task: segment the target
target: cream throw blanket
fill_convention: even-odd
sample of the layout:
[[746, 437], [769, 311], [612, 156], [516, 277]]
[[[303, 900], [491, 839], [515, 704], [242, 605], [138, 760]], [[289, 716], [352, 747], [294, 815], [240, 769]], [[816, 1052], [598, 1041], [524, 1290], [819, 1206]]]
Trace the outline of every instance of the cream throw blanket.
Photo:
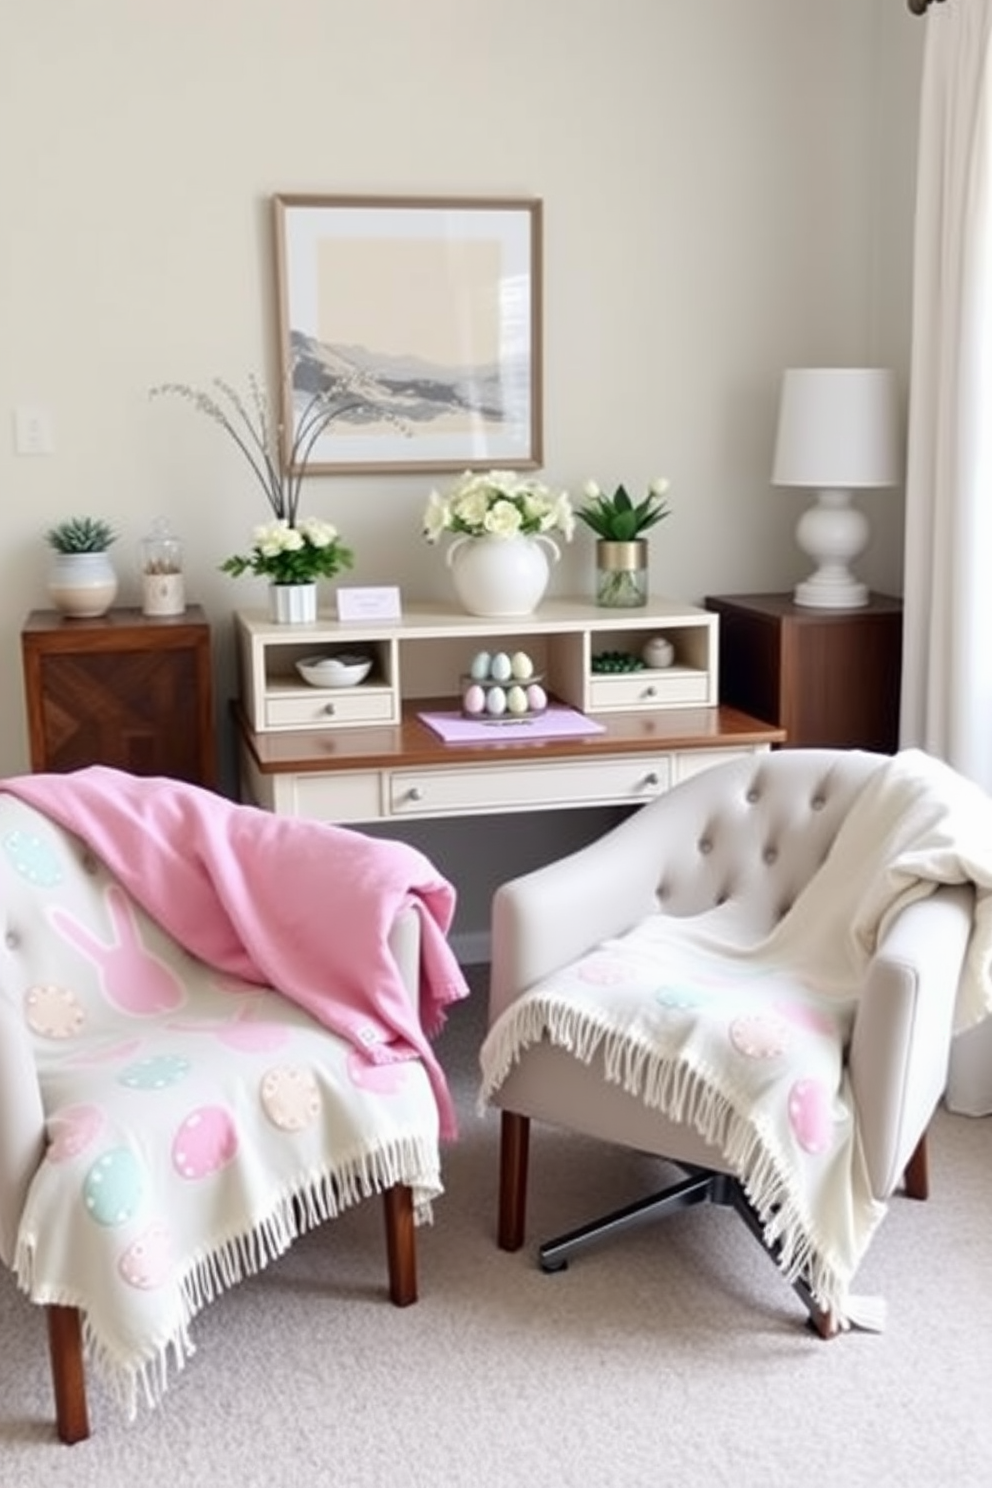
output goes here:
[[686, 921], [657, 914], [521, 995], [492, 1026], [481, 1052], [482, 1102], [494, 1096], [527, 1047], [545, 1038], [587, 1063], [601, 1057], [605, 1076], [677, 1122], [690, 1123], [718, 1149], [745, 1189], [790, 1281], [802, 1274], [817, 1300], [842, 1325], [859, 1320], [849, 1286], [886, 1207], [870, 1193], [843, 1054], [868, 964], [887, 927], [903, 907], [944, 883], [972, 882], [976, 888], [975, 920], [954, 1008], [946, 1011], [960, 1030], [992, 1012], [992, 800], [938, 760], [908, 749], [875, 774], [840, 830], [828, 859], [770, 936], [744, 947], [730, 926], [732, 905]]

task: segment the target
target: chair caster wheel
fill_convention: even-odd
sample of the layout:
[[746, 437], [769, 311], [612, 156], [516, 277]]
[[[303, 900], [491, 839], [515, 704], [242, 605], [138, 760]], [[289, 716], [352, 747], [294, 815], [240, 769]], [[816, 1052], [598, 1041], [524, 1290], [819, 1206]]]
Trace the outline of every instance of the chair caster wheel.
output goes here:
[[568, 1259], [550, 1260], [540, 1257], [539, 1262], [540, 1269], [546, 1274], [554, 1274], [566, 1271], [568, 1268]]

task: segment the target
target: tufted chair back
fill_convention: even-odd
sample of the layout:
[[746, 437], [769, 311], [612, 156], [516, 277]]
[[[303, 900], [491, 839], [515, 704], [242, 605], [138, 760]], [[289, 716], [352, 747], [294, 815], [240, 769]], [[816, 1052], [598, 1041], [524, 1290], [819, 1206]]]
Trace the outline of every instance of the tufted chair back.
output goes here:
[[[697, 914], [732, 900], [745, 915], [752, 932], [767, 932], [782, 918], [825, 859], [852, 804], [884, 756], [859, 751], [797, 750], [749, 756], [719, 772], [703, 771], [679, 787], [668, 799], [663, 831], [657, 839], [657, 906], [665, 913], [683, 916]], [[650, 806], [643, 827], [651, 830]]]

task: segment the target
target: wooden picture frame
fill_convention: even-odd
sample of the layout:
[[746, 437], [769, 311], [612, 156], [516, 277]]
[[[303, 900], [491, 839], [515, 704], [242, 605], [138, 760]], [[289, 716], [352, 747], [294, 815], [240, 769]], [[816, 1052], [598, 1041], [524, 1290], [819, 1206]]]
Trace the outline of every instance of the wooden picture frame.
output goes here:
[[341, 410], [324, 426], [305, 461], [309, 472], [318, 473], [442, 471], [497, 468], [534, 468], [542, 464], [542, 337], [541, 332], [542, 202], [538, 199], [325, 196], [280, 194], [273, 197], [284, 459], [305, 408], [317, 392], [337, 398]]

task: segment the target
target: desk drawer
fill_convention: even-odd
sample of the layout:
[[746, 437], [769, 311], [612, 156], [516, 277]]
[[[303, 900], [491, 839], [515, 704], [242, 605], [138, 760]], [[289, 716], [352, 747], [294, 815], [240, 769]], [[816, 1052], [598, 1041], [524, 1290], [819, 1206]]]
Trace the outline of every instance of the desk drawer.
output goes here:
[[646, 802], [670, 787], [672, 758], [667, 754], [655, 756], [643, 755], [559, 763], [465, 766], [459, 768], [392, 772], [388, 788], [388, 808], [393, 816], [432, 816], [450, 814], [484, 814], [504, 811], [603, 804], [636, 804]]
[[693, 668], [675, 666], [669, 669], [609, 675], [593, 675], [589, 681], [589, 711], [648, 709], [661, 707], [708, 705], [711, 700], [708, 695], [709, 681], [707, 673]]
[[265, 727], [272, 729], [289, 729], [393, 723], [398, 721], [395, 693], [387, 688], [358, 688], [331, 690], [309, 689], [307, 693], [292, 691], [280, 696], [267, 695], [264, 703]]

